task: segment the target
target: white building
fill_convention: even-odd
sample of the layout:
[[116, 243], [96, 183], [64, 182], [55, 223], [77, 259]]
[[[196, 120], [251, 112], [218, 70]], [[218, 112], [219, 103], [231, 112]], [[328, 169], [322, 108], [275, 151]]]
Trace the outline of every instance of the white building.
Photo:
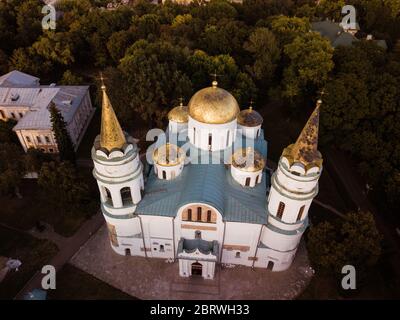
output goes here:
[[72, 86], [40, 85], [39, 79], [24, 73], [17, 71], [13, 71], [0, 77], [0, 120], [14, 119], [19, 122], [13, 129], [16, 133], [25, 152], [30, 148], [35, 148], [49, 153], [57, 152], [57, 144], [52, 129], [50, 118], [49, 106], [53, 102], [61, 112], [67, 125], [67, 128], [73, 142], [76, 150], [95, 111], [92, 106], [88, 86]]
[[[240, 110], [234, 97], [214, 82], [212, 86], [201, 90], [194, 95], [186, 108], [175, 109], [169, 116], [171, 133], [176, 135], [177, 123], [188, 123], [187, 127], [182, 124], [180, 134], [186, 134], [186, 139], [176, 143], [155, 142], [153, 154], [154, 165], [140, 162], [138, 149], [132, 138], [122, 131], [103, 86], [103, 106], [101, 134], [96, 139], [91, 153], [95, 167], [93, 173], [98, 183], [101, 196], [101, 209], [108, 226], [111, 246], [117, 254], [174, 260], [179, 263], [179, 272], [182, 278], [197, 275], [213, 280], [217, 264], [234, 264], [280, 271], [288, 269], [293, 260], [303, 233], [308, 225], [308, 210], [318, 191], [318, 182], [322, 169], [322, 157], [317, 149], [318, 141], [319, 103], [296, 142], [284, 150], [277, 169], [272, 175], [265, 166], [267, 155], [267, 145], [261, 129], [259, 115], [253, 114], [248, 117], [240, 117], [240, 125], [260, 132], [251, 135], [238, 129], [237, 120]], [[199, 158], [213, 160], [212, 162], [198, 162]], [[183, 154], [190, 149], [190, 154]]]

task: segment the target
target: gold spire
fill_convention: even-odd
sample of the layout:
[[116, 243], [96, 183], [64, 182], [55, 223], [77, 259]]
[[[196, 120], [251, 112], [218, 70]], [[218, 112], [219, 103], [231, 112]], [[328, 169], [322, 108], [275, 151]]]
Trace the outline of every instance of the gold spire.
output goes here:
[[107, 149], [109, 152], [113, 149], [121, 149], [126, 142], [125, 136], [123, 132], [113, 109], [110, 101], [106, 92], [106, 88], [103, 82], [103, 78], [101, 78], [102, 82], [101, 88], [103, 92], [102, 111], [101, 127], [100, 144], [101, 147]]
[[291, 163], [297, 162], [301, 163], [308, 169], [314, 166], [321, 167], [322, 163], [322, 157], [318, 149], [318, 142], [319, 120], [320, 106], [322, 102], [321, 100], [318, 100], [317, 105], [299, 136], [295, 144], [290, 145], [289, 147], [285, 149], [283, 155], [289, 159]]

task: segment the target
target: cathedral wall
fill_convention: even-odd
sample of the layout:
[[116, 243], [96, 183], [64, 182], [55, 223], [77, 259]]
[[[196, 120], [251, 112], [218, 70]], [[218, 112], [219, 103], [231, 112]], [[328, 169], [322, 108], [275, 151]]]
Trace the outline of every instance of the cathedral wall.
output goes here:
[[[282, 222], [291, 224], [298, 223], [305, 220], [308, 214], [308, 211], [313, 199], [314, 198], [310, 198], [305, 200], [298, 200], [283, 196], [272, 186], [268, 203], [268, 208], [269, 214], [274, 216], [277, 220], [281, 220]], [[279, 212], [281, 212], [281, 218], [277, 217]], [[300, 219], [298, 222], [297, 220], [300, 213]], [[304, 209], [301, 208], [304, 206]]]
[[235, 119], [229, 123], [221, 124], [208, 124], [200, 122], [194, 119], [189, 116], [188, 129], [188, 135], [191, 143], [197, 147], [203, 150], [209, 150], [209, 144], [211, 141], [211, 150], [213, 151], [226, 149], [227, 147], [231, 146], [236, 136], [237, 119]]
[[286, 233], [285, 231], [277, 229], [270, 225], [263, 228], [261, 239], [262, 244], [272, 249], [280, 251], [289, 251], [295, 249], [300, 241], [302, 235], [304, 231], [303, 229], [299, 229], [299, 232], [292, 234]]
[[155, 216], [141, 215], [141, 217], [145, 241], [147, 256], [157, 258], [174, 258], [174, 251], [176, 251], [176, 246], [174, 249], [173, 234], [174, 233], [173, 226], [173, 218], [169, 217]]
[[231, 264], [236, 264], [248, 266], [252, 266], [253, 261], [252, 258], [254, 257], [262, 225], [258, 224], [254, 224], [233, 222], [226, 222], [225, 236], [224, 240], [222, 258], [222, 263]]
[[262, 170], [260, 170], [256, 172], [247, 172], [239, 169], [232, 165], [231, 166], [231, 173], [233, 177], [237, 182], [243, 186], [246, 186], [246, 181], [249, 177], [249, 182], [248, 186], [250, 187], [254, 187], [254, 186], [262, 181]]
[[297, 250], [297, 246], [294, 250], [283, 252], [276, 251], [268, 248], [259, 248], [257, 252], [257, 258], [254, 264], [254, 267], [259, 268], [269, 268], [273, 271], [283, 271], [289, 268], [295, 256]]
[[261, 129], [261, 125], [260, 125], [253, 127], [248, 127], [238, 124], [237, 127], [237, 129], [241, 131], [241, 134], [247, 138], [254, 139], [255, 139], [260, 135]]
[[[203, 203], [191, 203], [180, 208], [175, 219], [175, 248], [176, 248], [181, 237], [188, 239], [195, 239], [195, 235], [196, 231], [200, 231], [202, 240], [210, 241], [217, 240], [219, 244], [222, 244], [224, 229], [224, 225], [221, 214], [214, 208]], [[209, 222], [199, 221], [188, 221], [182, 220], [184, 213], [189, 206], [195, 208], [199, 207], [204, 208], [210, 208], [211, 212], [212, 221], [215, 221], [210, 223]], [[192, 212], [193, 220], [197, 220], [197, 212]], [[202, 215], [202, 220], [203, 220], [204, 215]], [[219, 250], [222, 250], [221, 246]], [[203, 208], [202, 212], [205, 211]]]

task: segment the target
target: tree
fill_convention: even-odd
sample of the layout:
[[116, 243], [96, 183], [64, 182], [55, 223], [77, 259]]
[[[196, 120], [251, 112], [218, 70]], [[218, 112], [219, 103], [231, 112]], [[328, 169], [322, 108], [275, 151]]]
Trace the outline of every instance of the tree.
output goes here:
[[83, 80], [82, 77], [78, 76], [75, 74], [73, 74], [70, 70], [66, 70], [68, 71], [65, 71], [60, 82], [60, 84], [65, 85], [78, 85], [83, 84]]
[[82, 210], [87, 202], [89, 201], [89, 190], [87, 185], [78, 176], [75, 168], [68, 162], [45, 162], [41, 168], [38, 179], [38, 184], [47, 200], [53, 205], [55, 209], [72, 214], [76, 211]]
[[13, 128], [17, 123], [15, 120], [10, 119], [6, 121], [0, 120], [0, 143], [11, 143], [18, 144], [18, 139], [16, 135], [12, 130]]
[[150, 43], [145, 40], [140, 40], [127, 50], [126, 54], [120, 63], [118, 69], [108, 73], [107, 76], [111, 81], [107, 82], [111, 85], [110, 95], [119, 118], [124, 125], [130, 126], [134, 117], [138, 114], [145, 120], [149, 121], [149, 125], [154, 119], [160, 125], [162, 120], [171, 107], [171, 101], [176, 100], [181, 96], [189, 97], [192, 91], [191, 85], [191, 81], [183, 71], [188, 52], [167, 42], [162, 42]]
[[119, 31], [112, 34], [109, 39], [107, 43], [107, 48], [112, 59], [117, 63], [124, 57], [127, 48], [133, 44], [136, 39], [135, 31], [132, 27], [132, 29]]
[[267, 84], [273, 79], [275, 70], [277, 66], [278, 61], [280, 57], [280, 51], [275, 37], [273, 33], [266, 28], [256, 28], [250, 36], [247, 42], [244, 43], [244, 48], [251, 53], [254, 61], [253, 65], [247, 67], [247, 69], [252, 76], [259, 81], [265, 84]]
[[54, 134], [57, 143], [60, 159], [63, 161], [70, 161], [71, 163], [75, 163], [75, 157], [74, 146], [72, 142], [71, 138], [67, 129], [67, 126], [61, 113], [57, 108], [55, 104], [52, 101], [50, 108], [50, 114], [52, 126], [52, 130]]
[[328, 78], [330, 72], [334, 66], [332, 59], [333, 55], [333, 49], [328, 40], [317, 33], [313, 32], [307, 32], [307, 33], [297, 36], [293, 41], [284, 47], [284, 53], [289, 60], [289, 64], [285, 69], [282, 84], [284, 97], [292, 98], [301, 94], [301, 90], [306, 89], [308, 85], [317, 88], [321, 88]]
[[0, 194], [7, 194], [13, 192], [17, 192], [18, 188], [23, 177], [25, 173], [23, 158], [23, 154], [21, 149], [18, 145], [11, 143], [0, 143]]
[[272, 32], [275, 34], [280, 43], [282, 47], [287, 44], [291, 43], [297, 36], [303, 35], [309, 32], [310, 28], [310, 24], [308, 18], [290, 17], [280, 15], [271, 19], [270, 24]]
[[334, 224], [327, 221], [323, 222], [311, 227], [307, 237], [307, 247], [312, 265], [319, 271], [325, 272], [332, 275], [340, 276], [342, 267], [346, 265], [353, 265], [357, 272], [358, 278], [363, 278], [377, 262], [381, 252], [381, 247], [380, 243], [382, 238], [376, 226], [373, 215], [369, 212], [350, 212], [345, 215], [345, 218]]
[[0, 49], [0, 74], [2, 74], [7, 73], [9, 69], [8, 62], [8, 57], [4, 51]]

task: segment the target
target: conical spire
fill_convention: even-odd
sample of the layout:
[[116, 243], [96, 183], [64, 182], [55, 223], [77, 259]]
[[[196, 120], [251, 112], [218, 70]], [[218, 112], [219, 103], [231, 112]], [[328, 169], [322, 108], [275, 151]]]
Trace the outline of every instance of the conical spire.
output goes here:
[[105, 86], [103, 82], [101, 88], [103, 92], [102, 111], [101, 127], [100, 142], [100, 146], [106, 149], [110, 152], [114, 148], [121, 149], [126, 142], [125, 136], [122, 130], [112, 106], [107, 94]]
[[290, 151], [290, 155], [294, 163], [295, 162], [299, 162], [303, 163], [307, 167], [313, 166], [315, 165], [320, 166], [322, 160], [320, 152], [318, 150], [318, 142], [319, 120], [320, 106], [322, 102], [321, 100], [318, 100], [316, 107], [299, 136], [295, 144], [291, 146]]

